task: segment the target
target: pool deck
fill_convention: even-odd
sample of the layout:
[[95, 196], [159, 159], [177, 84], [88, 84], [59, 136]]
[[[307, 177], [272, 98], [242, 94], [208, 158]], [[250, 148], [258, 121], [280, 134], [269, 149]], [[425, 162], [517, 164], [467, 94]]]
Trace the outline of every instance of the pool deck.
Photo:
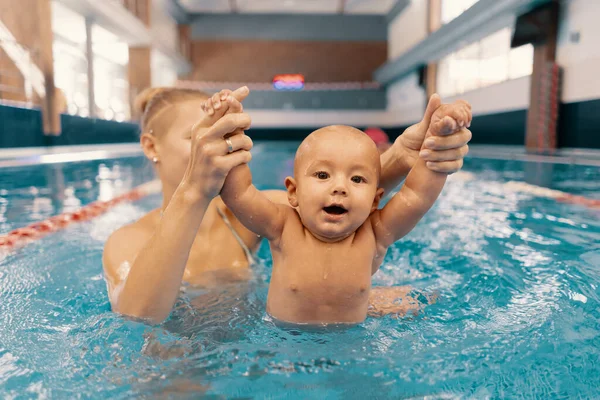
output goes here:
[[126, 144], [112, 144], [90, 145], [39, 147], [0, 149], [0, 168], [5, 167], [17, 167], [31, 165], [94, 160], [109, 159], [125, 157], [134, 157], [143, 155], [139, 143], [128, 143]]
[[504, 160], [515, 160], [527, 162], [565, 164], [595, 166], [600, 167], [600, 149], [567, 148], [559, 149], [551, 154], [544, 154], [528, 153], [523, 146], [484, 145], [469, 145], [470, 149], [468, 157]]
[[[0, 167], [17, 167], [30, 165], [108, 159], [115, 158], [142, 156], [142, 152], [139, 143], [130, 143], [126, 144], [112, 144], [21, 148], [0, 149]], [[527, 153], [523, 146], [481, 145], [471, 145], [468, 157], [505, 160], [513, 160], [529, 162], [566, 164], [596, 166], [600, 168], [600, 149], [580, 149], [572, 148], [558, 149], [552, 154], [537, 154]]]

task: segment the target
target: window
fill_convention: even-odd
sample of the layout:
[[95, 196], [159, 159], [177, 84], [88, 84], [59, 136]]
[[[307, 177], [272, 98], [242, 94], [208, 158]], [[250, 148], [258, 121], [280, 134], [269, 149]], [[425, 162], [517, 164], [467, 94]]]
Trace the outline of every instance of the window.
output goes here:
[[510, 28], [505, 28], [440, 60], [438, 70], [438, 90], [442, 96], [452, 96], [464, 93], [472, 90], [489, 86], [512, 79], [523, 77], [531, 74], [533, 65], [533, 45], [527, 45], [514, 49], [510, 49], [511, 33]]
[[[52, 1], [54, 41], [53, 49], [54, 55], [55, 85], [63, 91], [67, 104], [67, 110], [69, 114], [87, 117], [91, 115], [88, 88], [88, 75], [86, 49], [86, 27], [85, 18], [56, 1]], [[117, 36], [95, 24], [92, 28], [92, 47], [94, 63], [94, 86], [95, 102], [92, 106], [96, 117], [106, 119], [122, 121], [130, 118], [129, 97], [129, 87], [127, 78], [128, 46], [119, 40]]]
[[127, 44], [121, 42], [117, 36], [98, 26], [93, 26], [92, 31], [92, 36], [94, 59], [94, 88], [96, 113], [96, 117], [111, 120], [123, 121], [130, 118], [129, 97], [129, 89], [127, 71], [127, 66], [129, 58], [128, 48]]

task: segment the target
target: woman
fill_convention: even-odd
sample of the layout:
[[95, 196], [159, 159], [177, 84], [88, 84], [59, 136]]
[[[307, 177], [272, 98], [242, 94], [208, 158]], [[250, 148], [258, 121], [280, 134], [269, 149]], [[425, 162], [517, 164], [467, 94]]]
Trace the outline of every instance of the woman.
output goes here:
[[[137, 221], [114, 232], [105, 245], [103, 263], [112, 309], [119, 313], [144, 319], [152, 323], [159, 323], [169, 315], [179, 293], [182, 281], [195, 286], [213, 286], [246, 279], [250, 276], [251, 253], [259, 246], [260, 238], [243, 227], [217, 196], [229, 171], [236, 166], [249, 161], [252, 142], [243, 132], [225, 139], [230, 133], [249, 128], [250, 117], [242, 112], [228, 114], [213, 125], [209, 123], [211, 117], [200, 108], [208, 96], [200, 92], [166, 88], [146, 90], [136, 102], [141, 112], [141, 146], [147, 158], [154, 163], [163, 188], [163, 202], [161, 208], [152, 211]], [[382, 185], [388, 192], [406, 176], [419, 154], [431, 114], [439, 105], [439, 96], [429, 102], [423, 121], [407, 129], [382, 156]], [[458, 133], [445, 137], [436, 137], [426, 158], [431, 161], [430, 168], [443, 172], [454, 172], [462, 167], [462, 160], [467, 152], [471, 133], [465, 128]], [[219, 108], [226, 100], [234, 111], [241, 111], [240, 102], [249, 94], [248, 89], [244, 87], [233, 92], [223, 91], [214, 95], [209, 101], [211, 108]], [[268, 191], [268, 195], [274, 201], [288, 203], [284, 191]]]

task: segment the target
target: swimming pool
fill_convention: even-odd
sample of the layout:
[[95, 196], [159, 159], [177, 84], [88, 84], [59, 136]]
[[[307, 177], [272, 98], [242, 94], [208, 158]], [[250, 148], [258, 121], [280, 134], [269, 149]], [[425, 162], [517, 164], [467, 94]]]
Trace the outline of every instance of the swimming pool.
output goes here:
[[[417, 317], [370, 319], [349, 330], [317, 333], [278, 329], [264, 314], [271, 263], [268, 247], [264, 244], [259, 251], [260, 262], [252, 282], [200, 293], [194, 300], [190, 293], [183, 295], [168, 322], [155, 328], [111, 314], [102, 275], [101, 258], [103, 243], [110, 233], [160, 204], [156, 195], [116, 206], [104, 214], [45, 237], [22, 248], [0, 254], [0, 398], [128, 398], [132, 397], [217, 398], [430, 398], [434, 399], [520, 397], [531, 398], [596, 397], [600, 390], [600, 210], [564, 203], [512, 188], [507, 182], [545, 178], [552, 188], [590, 198], [600, 198], [600, 167], [546, 164], [471, 158], [466, 161], [464, 172], [450, 179], [438, 203], [413, 232], [390, 248], [381, 270], [374, 276], [374, 285], [408, 285], [438, 296], [437, 303], [429, 306]], [[118, 194], [152, 178], [152, 170], [141, 156], [115, 159], [0, 169], [0, 234], [37, 220]], [[291, 171], [296, 143], [256, 144], [252, 166], [257, 187], [276, 188]], [[203, 304], [204, 309], [193, 308], [193, 303]]]

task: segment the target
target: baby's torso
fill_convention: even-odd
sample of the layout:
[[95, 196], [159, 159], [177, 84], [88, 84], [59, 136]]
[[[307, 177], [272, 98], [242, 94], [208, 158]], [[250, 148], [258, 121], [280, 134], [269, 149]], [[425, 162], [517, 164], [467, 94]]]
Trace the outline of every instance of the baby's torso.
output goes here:
[[349, 238], [335, 243], [325, 243], [315, 238], [298, 222], [298, 226], [294, 226], [290, 229], [286, 228], [278, 245], [271, 243], [271, 249], [273, 257], [273, 268], [267, 304], [267, 312], [273, 317], [283, 322], [318, 324], [325, 323], [359, 323], [366, 319], [373, 266], [376, 261], [376, 245], [374, 236], [371, 228], [363, 226]]

